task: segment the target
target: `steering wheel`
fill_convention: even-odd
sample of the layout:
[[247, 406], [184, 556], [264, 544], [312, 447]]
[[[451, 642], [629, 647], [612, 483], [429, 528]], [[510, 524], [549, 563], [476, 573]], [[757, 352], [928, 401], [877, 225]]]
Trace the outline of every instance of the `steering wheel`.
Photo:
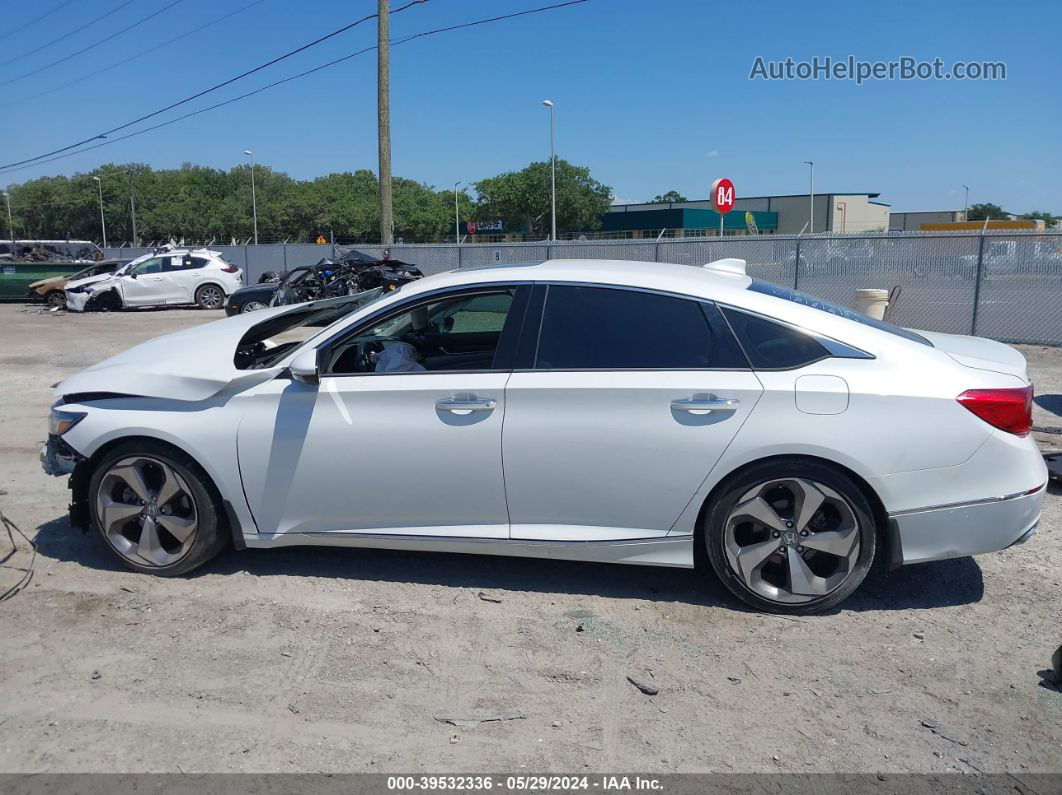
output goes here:
[[357, 368], [359, 372], [375, 372], [375, 358], [384, 351], [386, 341], [397, 342], [403, 342], [407, 341], [399, 337], [385, 336], [387, 337], [376, 337], [372, 339], [358, 344], [358, 351], [356, 359], [357, 363]]

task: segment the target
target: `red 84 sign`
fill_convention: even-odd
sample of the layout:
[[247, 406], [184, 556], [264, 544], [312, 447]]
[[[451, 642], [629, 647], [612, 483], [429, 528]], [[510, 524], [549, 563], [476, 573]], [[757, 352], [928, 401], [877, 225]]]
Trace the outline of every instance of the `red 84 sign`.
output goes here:
[[713, 183], [711, 191], [711, 201], [712, 209], [722, 215], [728, 213], [734, 208], [735, 200], [735, 191], [733, 183], [728, 178], [719, 178]]

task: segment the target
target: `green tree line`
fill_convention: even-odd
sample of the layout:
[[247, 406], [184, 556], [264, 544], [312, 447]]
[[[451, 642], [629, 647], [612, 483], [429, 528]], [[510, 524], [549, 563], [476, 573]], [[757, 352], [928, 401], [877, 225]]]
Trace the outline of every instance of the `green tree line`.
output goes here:
[[[233, 239], [242, 240], [253, 236], [251, 165], [241, 165], [226, 171], [186, 163], [176, 169], [155, 169], [141, 163], [108, 163], [89, 173], [35, 179], [9, 187], [14, 230], [21, 239], [101, 239], [100, 189], [109, 243], [133, 241], [131, 195], [135, 203], [136, 237], [142, 241], [180, 239], [226, 243]], [[308, 242], [320, 234], [340, 240], [379, 240], [378, 207], [379, 182], [371, 170], [344, 172], [299, 181], [266, 165], [256, 164], [253, 171], [260, 241]], [[516, 172], [510, 172], [473, 183], [475, 198], [463, 189], [457, 196], [461, 220], [504, 220], [505, 230], [545, 234], [550, 224], [549, 162], [539, 162]], [[423, 182], [399, 177], [393, 180], [395, 240], [423, 240], [454, 235], [454, 191], [439, 190]], [[611, 189], [591, 178], [589, 169], [557, 160], [557, 212], [559, 232], [596, 229], [611, 200]]]

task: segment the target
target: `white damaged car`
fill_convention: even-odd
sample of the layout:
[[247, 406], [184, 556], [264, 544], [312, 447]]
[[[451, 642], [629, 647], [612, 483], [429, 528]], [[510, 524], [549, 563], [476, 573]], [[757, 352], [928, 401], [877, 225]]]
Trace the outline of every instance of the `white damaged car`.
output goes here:
[[558, 260], [533, 264], [463, 269], [383, 290], [229, 317], [142, 343], [59, 383], [42, 464], [50, 475], [71, 475], [72, 522], [92, 526], [121, 562], [139, 572], [172, 577], [191, 571], [226, 546], [267, 548], [302, 544], [509, 555], [681, 567], [699, 566], [746, 602], [762, 610], [807, 614], [833, 608], [857, 588], [875, 563], [890, 567], [996, 551], [1027, 540], [1037, 527], [1048, 476], [1031, 431], [1032, 387], [1020, 352], [988, 339], [905, 330], [746, 275], [743, 260], [725, 260], [704, 267], [592, 260]]
[[71, 281], [65, 286], [66, 308], [73, 311], [112, 310], [124, 308], [194, 304], [204, 309], [221, 309], [228, 296], [242, 286], [242, 271], [224, 259], [220, 252], [206, 249], [169, 249], [139, 257], [112, 274]]

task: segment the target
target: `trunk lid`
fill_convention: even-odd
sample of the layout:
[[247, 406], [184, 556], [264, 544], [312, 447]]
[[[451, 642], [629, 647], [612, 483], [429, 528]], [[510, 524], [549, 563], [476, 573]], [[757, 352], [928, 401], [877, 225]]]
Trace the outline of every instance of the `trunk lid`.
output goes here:
[[960, 364], [970, 368], [984, 370], [1017, 377], [1025, 384], [1029, 383], [1026, 360], [1021, 353], [1009, 345], [980, 337], [920, 331], [916, 332], [928, 340], [938, 349]]

